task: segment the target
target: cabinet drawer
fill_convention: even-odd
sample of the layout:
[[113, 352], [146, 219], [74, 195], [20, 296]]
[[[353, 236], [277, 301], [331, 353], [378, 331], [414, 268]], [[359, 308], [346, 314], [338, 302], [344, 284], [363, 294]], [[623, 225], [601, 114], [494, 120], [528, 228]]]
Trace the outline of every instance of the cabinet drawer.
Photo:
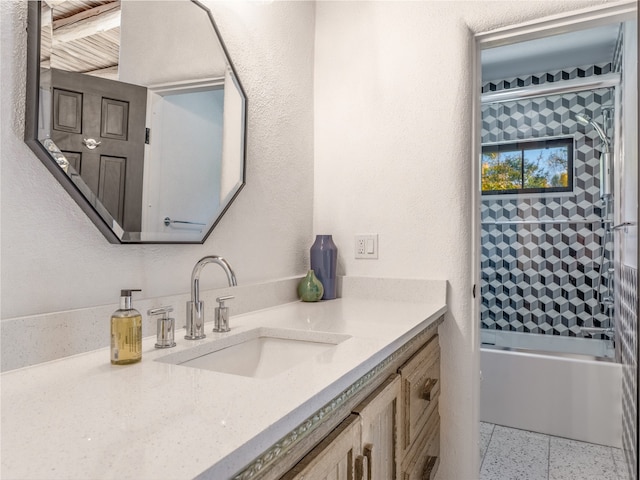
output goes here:
[[352, 414], [346, 419], [312, 450], [295, 466], [280, 479], [283, 480], [325, 480], [329, 478], [339, 480], [354, 480], [354, 467], [358, 453], [361, 449], [361, 428], [359, 416]]
[[408, 453], [402, 468], [401, 480], [433, 480], [439, 467], [440, 455], [440, 449], [439, 445], [440, 439], [439, 431], [440, 427], [439, 416], [436, 411], [429, 419], [425, 427]]
[[437, 401], [440, 390], [440, 352], [438, 340], [438, 335], [435, 335], [410, 359], [398, 370], [402, 378], [402, 386], [401, 419], [403, 435], [402, 442], [402, 449], [407, 450], [413, 443], [433, 412], [437, 412]]

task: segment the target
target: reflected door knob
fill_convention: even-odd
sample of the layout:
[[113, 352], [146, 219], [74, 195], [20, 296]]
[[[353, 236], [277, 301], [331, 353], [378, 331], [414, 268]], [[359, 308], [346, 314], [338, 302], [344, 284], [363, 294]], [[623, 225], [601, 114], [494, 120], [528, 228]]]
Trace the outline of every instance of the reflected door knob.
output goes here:
[[87, 148], [92, 150], [98, 147], [101, 143], [100, 141], [96, 141], [95, 139], [90, 138], [88, 139], [83, 139], [83, 143]]

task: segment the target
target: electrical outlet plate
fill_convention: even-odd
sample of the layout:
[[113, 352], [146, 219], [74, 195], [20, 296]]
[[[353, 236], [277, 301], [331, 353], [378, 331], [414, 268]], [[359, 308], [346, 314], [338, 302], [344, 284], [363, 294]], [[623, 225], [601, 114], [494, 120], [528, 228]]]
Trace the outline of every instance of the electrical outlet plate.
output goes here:
[[366, 235], [355, 235], [355, 246], [354, 250], [356, 259], [378, 259], [378, 234], [368, 234]]

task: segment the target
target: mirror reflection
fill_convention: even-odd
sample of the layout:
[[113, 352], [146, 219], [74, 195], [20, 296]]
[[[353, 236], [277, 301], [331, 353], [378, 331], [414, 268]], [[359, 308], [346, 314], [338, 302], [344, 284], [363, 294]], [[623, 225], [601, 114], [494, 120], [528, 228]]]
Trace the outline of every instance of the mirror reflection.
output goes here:
[[109, 239], [113, 243], [203, 242], [244, 184], [245, 126], [246, 99], [209, 10], [197, 2], [185, 0], [157, 1], [71, 1], [49, 0], [39, 4], [40, 23], [39, 88], [36, 108], [37, 124], [36, 138], [46, 153], [41, 160], [54, 163], [65, 175], [53, 172]]

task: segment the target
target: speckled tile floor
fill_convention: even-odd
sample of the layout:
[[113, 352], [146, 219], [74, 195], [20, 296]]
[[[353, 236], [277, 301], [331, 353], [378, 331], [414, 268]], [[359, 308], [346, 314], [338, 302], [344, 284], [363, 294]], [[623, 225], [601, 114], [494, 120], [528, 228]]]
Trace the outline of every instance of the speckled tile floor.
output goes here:
[[622, 450], [593, 444], [480, 422], [480, 451], [481, 461], [480, 480], [629, 480]]

